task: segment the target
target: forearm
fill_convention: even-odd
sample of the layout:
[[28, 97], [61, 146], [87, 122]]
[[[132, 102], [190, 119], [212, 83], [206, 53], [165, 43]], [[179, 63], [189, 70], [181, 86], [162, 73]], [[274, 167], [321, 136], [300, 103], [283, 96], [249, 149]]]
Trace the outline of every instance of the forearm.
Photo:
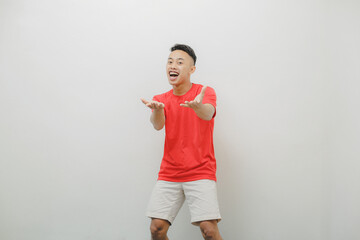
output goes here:
[[197, 107], [193, 109], [199, 118], [204, 119], [202, 120], [207, 120], [207, 121], [211, 120], [215, 112], [215, 110], [214, 106], [208, 103], [206, 104], [201, 104]]
[[150, 120], [156, 130], [160, 130], [164, 127], [165, 123], [165, 120], [164, 109], [154, 109], [151, 115]]

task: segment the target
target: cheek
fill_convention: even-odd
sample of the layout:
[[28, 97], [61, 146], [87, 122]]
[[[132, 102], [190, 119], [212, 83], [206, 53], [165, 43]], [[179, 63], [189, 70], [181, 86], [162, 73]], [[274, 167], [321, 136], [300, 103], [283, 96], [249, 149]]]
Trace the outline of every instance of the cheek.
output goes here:
[[191, 73], [190, 69], [187, 68], [185, 71], [187, 75], [191, 75]]
[[182, 74], [188, 75], [190, 71], [191, 70], [187, 67], [184, 66], [179, 69], [180, 70]]

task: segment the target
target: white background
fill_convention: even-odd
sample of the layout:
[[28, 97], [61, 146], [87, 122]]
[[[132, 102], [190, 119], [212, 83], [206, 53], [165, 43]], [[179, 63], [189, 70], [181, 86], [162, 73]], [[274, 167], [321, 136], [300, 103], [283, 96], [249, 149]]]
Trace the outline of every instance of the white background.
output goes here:
[[[165, 72], [166, 60], [174, 43], [185, 43], [193, 47], [198, 57], [197, 70], [192, 77], [192, 82], [210, 85], [218, 95], [218, 105], [214, 131], [215, 151], [218, 163], [218, 191], [223, 220], [219, 225], [224, 240], [360, 240], [359, 224], [360, 220], [360, 67], [360, 2], [353, 0], [256, 1], [162, 0], [153, 1], [89, 0], [0, 0], [0, 240], [132, 240], [149, 239], [149, 220], [145, 216], [145, 211], [158, 171], [163, 151], [164, 131], [156, 132], [149, 122], [150, 111], [140, 102], [140, 97], [149, 98], [170, 89]], [[171, 240], [202, 239], [199, 229], [191, 225], [186, 203], [168, 234]]]

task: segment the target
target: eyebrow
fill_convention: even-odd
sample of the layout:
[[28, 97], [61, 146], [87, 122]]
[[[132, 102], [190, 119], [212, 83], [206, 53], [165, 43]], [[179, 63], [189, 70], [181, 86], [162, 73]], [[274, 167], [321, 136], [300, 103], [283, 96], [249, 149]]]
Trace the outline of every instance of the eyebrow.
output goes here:
[[[182, 58], [177, 58], [177, 60], [185, 60]], [[168, 60], [173, 60], [173, 58], [169, 57]]]

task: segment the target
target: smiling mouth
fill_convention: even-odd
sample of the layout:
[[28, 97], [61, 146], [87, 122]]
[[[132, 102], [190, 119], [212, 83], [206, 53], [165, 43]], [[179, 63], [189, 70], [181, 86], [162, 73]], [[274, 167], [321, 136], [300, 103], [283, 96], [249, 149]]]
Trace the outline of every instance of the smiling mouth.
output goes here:
[[175, 72], [169, 72], [170, 80], [174, 80], [178, 77], [179, 73]]
[[172, 77], [177, 77], [179, 74], [175, 72], [171, 72], [168, 74]]

